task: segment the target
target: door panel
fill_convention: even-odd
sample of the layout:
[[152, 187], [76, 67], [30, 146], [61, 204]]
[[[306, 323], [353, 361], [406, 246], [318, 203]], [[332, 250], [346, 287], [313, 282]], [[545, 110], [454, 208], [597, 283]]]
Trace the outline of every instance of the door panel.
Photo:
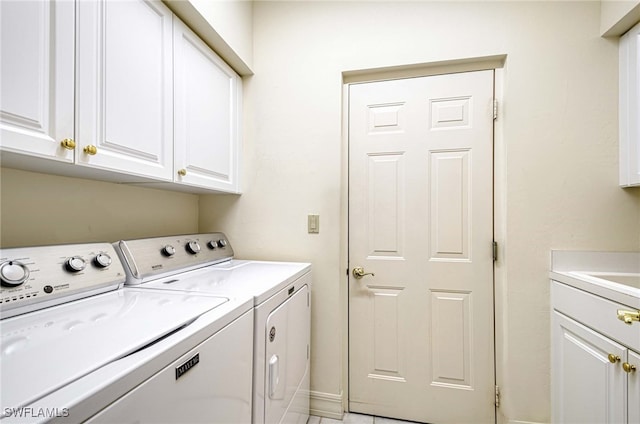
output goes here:
[[267, 319], [264, 330], [266, 344], [264, 402], [264, 423], [285, 423], [294, 422], [304, 416], [308, 415], [308, 404], [306, 411], [300, 409], [300, 397], [306, 395], [306, 388], [301, 387], [308, 373], [309, 363], [308, 353], [310, 333], [309, 329], [310, 309], [308, 293], [308, 286], [303, 286], [271, 313]]
[[1, 1], [0, 6], [0, 49], [2, 53], [0, 87], [0, 142], [3, 151], [17, 152], [72, 163], [74, 159], [74, 151], [63, 148], [60, 143], [64, 139], [73, 139], [74, 75], [74, 3], [66, 1]]
[[351, 411], [426, 422], [490, 422], [494, 420], [493, 267], [492, 247], [493, 233], [493, 150], [493, 71], [477, 72], [350, 85], [349, 112], [349, 260], [351, 269], [358, 266], [373, 274], [357, 279], [350, 273], [349, 355], [350, 389], [349, 407]]
[[176, 84], [175, 113], [176, 120], [175, 127], [176, 138], [175, 161], [175, 169], [186, 171], [185, 175], [179, 176], [177, 182], [208, 188], [219, 189], [229, 192], [239, 192], [239, 107], [241, 96], [241, 78], [182, 22], [176, 19], [174, 25], [174, 41], [175, 57], [174, 72]]
[[[625, 423], [625, 395], [624, 384], [625, 374], [619, 364], [627, 360], [627, 350], [622, 346], [588, 328], [583, 326], [554, 310], [552, 318], [554, 345], [552, 355], [554, 368], [552, 386], [552, 398], [558, 400], [552, 413], [552, 420], [556, 423]], [[620, 363], [611, 363], [608, 358], [609, 353], [620, 357]]]
[[[77, 163], [81, 165], [118, 171], [128, 174], [171, 181], [173, 165], [173, 64], [172, 12], [159, 1], [104, 1], [83, 1], [78, 3], [78, 52], [77, 117], [79, 149]], [[86, 146], [96, 146], [98, 152], [94, 155], [83, 153]]]

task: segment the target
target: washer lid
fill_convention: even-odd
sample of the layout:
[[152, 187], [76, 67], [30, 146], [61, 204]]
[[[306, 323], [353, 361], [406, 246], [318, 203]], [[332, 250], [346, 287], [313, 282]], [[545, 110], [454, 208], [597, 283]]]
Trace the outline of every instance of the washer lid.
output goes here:
[[142, 349], [163, 337], [189, 324], [199, 316], [227, 302], [227, 298], [166, 291], [127, 289], [100, 295], [20, 316], [3, 320], [0, 326], [0, 383], [2, 390], [0, 414], [5, 414], [6, 408], [17, 408], [28, 404], [111, 362]]

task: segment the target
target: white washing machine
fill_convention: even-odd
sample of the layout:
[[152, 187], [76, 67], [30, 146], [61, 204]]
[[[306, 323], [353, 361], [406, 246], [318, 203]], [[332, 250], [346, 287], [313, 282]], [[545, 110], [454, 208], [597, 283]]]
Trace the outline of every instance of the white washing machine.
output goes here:
[[222, 232], [122, 241], [117, 244], [127, 275], [127, 286], [143, 289], [174, 291], [222, 296], [233, 299], [251, 296], [254, 304], [253, 423], [306, 423], [309, 415], [310, 327], [311, 266], [307, 263], [253, 261], [233, 259], [233, 249]]
[[0, 250], [0, 310], [2, 317], [0, 324], [0, 418], [2, 422], [202, 422], [247, 422], [251, 419], [252, 383], [253, 300], [250, 296], [231, 299], [220, 296], [194, 295], [188, 292], [123, 288], [125, 273], [112, 244], [77, 244], [72, 245], [7, 249]]

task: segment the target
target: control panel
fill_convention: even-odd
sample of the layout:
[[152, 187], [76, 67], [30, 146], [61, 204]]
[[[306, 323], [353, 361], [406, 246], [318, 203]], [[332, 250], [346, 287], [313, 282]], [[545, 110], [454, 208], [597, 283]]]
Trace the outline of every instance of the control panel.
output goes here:
[[0, 317], [4, 318], [58, 304], [99, 293], [116, 289], [124, 283], [126, 275], [113, 246], [107, 243], [80, 244], [0, 249]]
[[204, 233], [198, 234], [170, 236], [122, 241], [114, 244], [123, 262], [127, 275], [127, 284], [137, 284], [174, 273], [179, 272], [229, 260], [233, 258], [233, 250], [226, 237], [223, 233]]

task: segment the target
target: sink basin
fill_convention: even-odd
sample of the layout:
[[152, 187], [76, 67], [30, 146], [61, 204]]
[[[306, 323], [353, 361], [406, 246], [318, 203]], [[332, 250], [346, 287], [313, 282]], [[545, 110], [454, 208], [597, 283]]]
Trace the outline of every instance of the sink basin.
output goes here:
[[589, 273], [586, 273], [586, 275], [624, 285], [640, 289], [640, 274], [624, 273], [604, 273], [593, 272]]
[[610, 283], [626, 286], [637, 290], [640, 289], [640, 273], [629, 273], [607, 272], [582, 271], [580, 272], [569, 272], [569, 274], [573, 274], [577, 277], [593, 281], [594, 278], [597, 283]]

